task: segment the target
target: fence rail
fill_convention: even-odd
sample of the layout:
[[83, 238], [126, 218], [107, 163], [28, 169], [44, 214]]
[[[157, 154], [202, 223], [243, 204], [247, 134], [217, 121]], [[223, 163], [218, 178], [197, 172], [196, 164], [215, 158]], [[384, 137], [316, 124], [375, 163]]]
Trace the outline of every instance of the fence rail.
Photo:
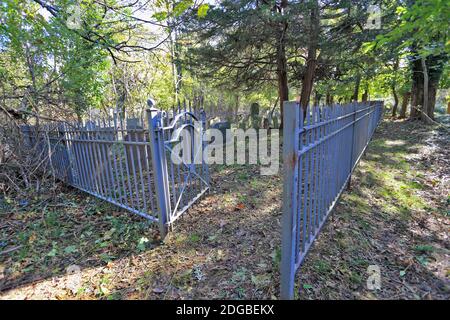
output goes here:
[[285, 102], [284, 107], [283, 154], [284, 172], [282, 243], [281, 284], [281, 298], [286, 299], [293, 299], [295, 274], [301, 264], [322, 227], [348, 182], [354, 169], [357, 165], [375, 130], [381, 119], [383, 104], [380, 100], [366, 103], [358, 103], [328, 107], [316, 107], [309, 109], [304, 113], [296, 102]]
[[23, 126], [22, 131], [27, 145], [42, 159], [44, 172], [50, 170], [57, 179], [90, 194], [159, 224], [162, 236], [166, 234], [168, 226], [186, 211], [209, 187], [209, 173], [205, 161], [199, 164], [172, 163], [170, 152], [173, 145], [180, 141], [172, 139], [173, 132], [180, 128], [193, 125], [192, 117], [201, 120], [200, 131], [202, 136], [205, 126], [205, 117], [203, 112], [189, 111], [180, 107], [168, 113], [155, 109], [149, 109], [147, 119], [123, 119], [115, 114], [113, 118], [76, 123], [55, 122], [37, 126]]

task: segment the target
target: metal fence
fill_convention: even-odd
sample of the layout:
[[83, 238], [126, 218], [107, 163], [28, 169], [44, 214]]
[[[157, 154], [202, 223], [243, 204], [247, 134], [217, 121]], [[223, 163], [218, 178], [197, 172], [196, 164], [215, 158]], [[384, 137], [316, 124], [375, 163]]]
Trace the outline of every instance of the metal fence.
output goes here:
[[331, 107], [316, 107], [309, 109], [304, 113], [296, 102], [285, 102], [284, 107], [283, 151], [284, 173], [282, 239], [281, 287], [281, 299], [292, 299], [294, 294], [295, 273], [304, 260], [307, 253], [348, 182], [354, 169], [357, 165], [369, 142], [381, 118], [383, 103], [378, 101], [364, 103], [357, 103], [346, 105], [338, 105]]
[[[170, 153], [174, 145], [181, 142], [180, 130], [197, 131], [202, 138], [205, 128], [205, 115], [203, 111], [189, 111], [181, 107], [168, 113], [154, 108], [147, 111], [147, 119], [130, 118], [124, 119], [116, 114], [106, 119], [79, 123], [58, 122], [37, 126], [26, 126], [22, 128], [26, 143], [44, 163], [43, 170], [52, 172], [55, 177], [81, 190], [159, 224], [162, 236], [166, 235], [168, 227], [190, 207], [209, 187], [209, 171], [204, 159], [198, 165], [193, 161], [173, 163]], [[195, 152], [203, 152], [205, 145]], [[194, 126], [195, 120], [201, 124]]]
[[[207, 144], [203, 141], [206, 125], [206, 117], [204, 112], [191, 109], [186, 111], [186, 104], [183, 109], [173, 110], [172, 114], [153, 109], [149, 110], [150, 139], [152, 148], [152, 156], [160, 160], [153, 161], [153, 168], [156, 178], [156, 183], [160, 191], [157, 198], [158, 206], [164, 225], [170, 225], [179, 217], [197, 200], [209, 189], [210, 185], [209, 169], [204, 154]], [[175, 145], [180, 142], [184, 143], [184, 151], [188, 149], [189, 159], [186, 159], [186, 155], [180, 155], [176, 152], [172, 152]], [[200, 146], [195, 145], [195, 134], [202, 138]], [[192, 139], [185, 139], [185, 134], [189, 134]], [[173, 161], [171, 157], [175, 157], [177, 161]]]

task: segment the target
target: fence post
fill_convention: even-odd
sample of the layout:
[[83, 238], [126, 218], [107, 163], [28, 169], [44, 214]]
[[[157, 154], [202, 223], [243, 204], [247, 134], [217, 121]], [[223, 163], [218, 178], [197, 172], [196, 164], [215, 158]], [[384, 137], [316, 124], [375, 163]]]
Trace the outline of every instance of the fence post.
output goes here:
[[202, 127], [201, 137], [202, 149], [201, 151], [202, 153], [201, 157], [202, 161], [202, 167], [204, 168], [206, 175], [206, 180], [209, 188], [210, 184], [209, 168], [207, 164], [207, 160], [205, 156], [204, 152], [207, 146], [207, 143], [203, 138], [205, 134], [206, 130], [206, 113], [202, 106], [200, 110], [200, 116]]
[[298, 163], [299, 131], [300, 106], [295, 102], [288, 102], [284, 102], [283, 131], [283, 163], [284, 173], [282, 231], [282, 243], [281, 278], [280, 295], [282, 299], [293, 299], [294, 295], [295, 267], [295, 241], [297, 230], [296, 220], [297, 208]]
[[351, 181], [353, 165], [354, 158], [353, 153], [354, 155], [355, 134], [356, 122], [355, 124], [356, 116], [356, 112], [358, 108], [358, 104], [354, 103], [356, 104], [353, 104], [353, 116], [352, 121], [353, 123], [351, 127], [352, 127], [352, 136], [350, 160], [350, 167], [349, 171], [350, 175], [348, 179], [347, 188], [348, 191], [351, 187]]
[[66, 167], [67, 169], [66, 174], [67, 182], [69, 185], [73, 184], [73, 175], [72, 162], [72, 158], [69, 144], [68, 140], [68, 136], [67, 129], [68, 131], [67, 124], [65, 123], [61, 123], [59, 127], [59, 131], [60, 133], [64, 138], [62, 139], [64, 143], [65, 156], [64, 161], [68, 160], [67, 161]]
[[156, 194], [158, 209], [158, 221], [162, 240], [166, 237], [168, 229], [168, 220], [170, 209], [170, 200], [169, 195], [167, 170], [165, 153], [164, 148], [164, 143], [161, 128], [161, 111], [153, 107], [153, 104], [148, 103], [150, 108], [147, 109], [147, 113], [149, 128], [150, 141], [151, 157]]

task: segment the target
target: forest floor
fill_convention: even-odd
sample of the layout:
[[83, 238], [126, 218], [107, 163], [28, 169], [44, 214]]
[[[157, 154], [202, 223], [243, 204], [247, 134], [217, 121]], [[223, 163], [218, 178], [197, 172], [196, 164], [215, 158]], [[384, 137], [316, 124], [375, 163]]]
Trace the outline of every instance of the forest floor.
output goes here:
[[[256, 166], [224, 166], [217, 168], [212, 176], [213, 190], [204, 197], [177, 222], [164, 244], [160, 243], [157, 232], [140, 218], [73, 189], [60, 187], [56, 196], [43, 195], [28, 200], [0, 199], [0, 299], [276, 299], [279, 294], [279, 281], [282, 180], [279, 176], [261, 176]], [[450, 149], [448, 129], [424, 126], [414, 122], [385, 120], [378, 129], [352, 179], [352, 188], [344, 193], [297, 275], [296, 299], [449, 299], [450, 295], [449, 188]], [[380, 267], [381, 288], [373, 291], [367, 289], [368, 268], [371, 264]]]

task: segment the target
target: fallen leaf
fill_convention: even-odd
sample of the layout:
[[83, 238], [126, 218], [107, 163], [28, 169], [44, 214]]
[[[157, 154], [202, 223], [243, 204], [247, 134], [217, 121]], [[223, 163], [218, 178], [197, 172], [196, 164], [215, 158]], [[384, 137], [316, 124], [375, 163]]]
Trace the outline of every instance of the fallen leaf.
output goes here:
[[37, 237], [35, 232], [33, 232], [29, 238], [28, 241], [29, 244], [31, 244], [35, 241]]

